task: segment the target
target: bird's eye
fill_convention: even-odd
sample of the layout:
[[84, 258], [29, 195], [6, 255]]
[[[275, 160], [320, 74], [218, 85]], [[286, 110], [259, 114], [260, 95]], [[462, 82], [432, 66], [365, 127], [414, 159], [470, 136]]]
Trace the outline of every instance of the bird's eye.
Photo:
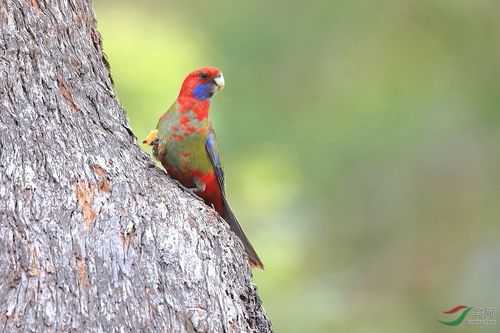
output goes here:
[[204, 72], [201, 72], [200, 74], [200, 78], [206, 80], [204, 79], [208, 79], [208, 75], [209, 77], [208, 73]]

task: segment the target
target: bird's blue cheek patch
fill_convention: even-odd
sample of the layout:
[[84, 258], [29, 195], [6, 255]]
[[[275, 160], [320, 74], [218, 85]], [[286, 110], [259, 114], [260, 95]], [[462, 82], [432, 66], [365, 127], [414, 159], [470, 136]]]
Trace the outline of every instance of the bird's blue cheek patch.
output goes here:
[[193, 90], [193, 95], [196, 99], [201, 100], [205, 100], [213, 96], [212, 86], [211, 83], [199, 83]]

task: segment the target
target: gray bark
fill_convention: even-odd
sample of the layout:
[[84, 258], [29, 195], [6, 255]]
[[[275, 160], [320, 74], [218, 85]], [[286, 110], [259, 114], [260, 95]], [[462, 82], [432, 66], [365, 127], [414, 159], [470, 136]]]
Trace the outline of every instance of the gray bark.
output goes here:
[[84, 0], [0, 0], [0, 332], [271, 332], [271, 327], [251, 280], [251, 273], [241, 244], [214, 211], [182, 189], [151, 161], [150, 157], [141, 151], [128, 127], [126, 118], [116, 98], [103, 55], [100, 38], [90, 3]]

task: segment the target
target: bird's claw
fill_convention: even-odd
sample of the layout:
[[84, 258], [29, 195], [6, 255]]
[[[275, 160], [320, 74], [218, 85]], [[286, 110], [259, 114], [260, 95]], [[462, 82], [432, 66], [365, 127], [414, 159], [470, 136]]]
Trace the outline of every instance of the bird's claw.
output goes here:
[[185, 187], [186, 192], [190, 193], [190, 194], [198, 196], [199, 190], [195, 187], [191, 188], [187, 187]]
[[200, 193], [205, 191], [206, 187], [206, 185], [196, 178], [195, 177], [194, 182], [195, 187], [187, 187], [181, 184], [181, 185], [185, 191], [190, 193], [198, 197]]

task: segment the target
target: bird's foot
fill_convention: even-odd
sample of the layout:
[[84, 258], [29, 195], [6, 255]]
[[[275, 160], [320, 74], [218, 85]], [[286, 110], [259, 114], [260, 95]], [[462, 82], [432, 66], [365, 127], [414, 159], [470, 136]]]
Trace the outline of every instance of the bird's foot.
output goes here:
[[187, 187], [184, 187], [184, 190], [189, 193], [193, 195], [198, 196], [199, 190], [195, 187], [191, 188]]
[[206, 187], [206, 184], [205, 184], [198, 179], [196, 178], [195, 177], [194, 182], [195, 187], [187, 187], [181, 184], [183, 189], [187, 192], [188, 192], [198, 197], [200, 193], [205, 191]]

